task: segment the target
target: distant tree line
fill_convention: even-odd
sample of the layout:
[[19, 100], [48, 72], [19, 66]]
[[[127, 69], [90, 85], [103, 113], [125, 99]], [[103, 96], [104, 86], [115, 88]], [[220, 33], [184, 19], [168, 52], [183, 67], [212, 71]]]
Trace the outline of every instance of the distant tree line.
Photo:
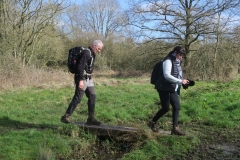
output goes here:
[[189, 0], [130, 0], [128, 9], [122, 9], [117, 0], [85, 0], [80, 4], [75, 4], [70, 1], [58, 0], [0, 0], [0, 70], [13, 70], [17, 68], [34, 67], [40, 69], [50, 68], [66, 70], [68, 50], [72, 47], [80, 45], [86, 47], [95, 39], [99, 39], [103, 40], [105, 47], [101, 54], [97, 57], [96, 64], [96, 69], [100, 70], [131, 71], [150, 72], [155, 63], [160, 60], [177, 45], [183, 45], [188, 53], [183, 62], [183, 68], [186, 76], [193, 79], [206, 80], [225, 80], [233, 78], [239, 71], [240, 38], [239, 34], [240, 28], [239, 14], [240, 4], [240, 0], [205, 0], [201, 1]]

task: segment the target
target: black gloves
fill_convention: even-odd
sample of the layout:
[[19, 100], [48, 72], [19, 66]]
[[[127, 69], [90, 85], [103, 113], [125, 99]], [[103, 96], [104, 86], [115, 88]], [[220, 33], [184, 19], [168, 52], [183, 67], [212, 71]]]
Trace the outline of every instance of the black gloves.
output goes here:
[[187, 86], [194, 86], [195, 84], [196, 83], [192, 80], [189, 80], [188, 78], [189, 83], [185, 84], [182, 84], [182, 86], [185, 90], [189, 87]]

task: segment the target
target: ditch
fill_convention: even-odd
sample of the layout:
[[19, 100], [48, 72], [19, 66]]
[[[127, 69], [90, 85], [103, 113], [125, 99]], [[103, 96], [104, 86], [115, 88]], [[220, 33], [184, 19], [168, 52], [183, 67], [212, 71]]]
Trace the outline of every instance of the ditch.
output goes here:
[[[185, 125], [185, 128], [189, 128], [191, 130], [197, 131], [196, 134], [200, 140], [200, 144], [192, 150], [187, 152], [181, 159], [187, 160], [213, 159], [223, 160], [228, 159], [235, 160], [240, 159], [240, 128], [231, 129], [215, 128], [207, 126], [201, 125]], [[124, 135], [120, 135], [112, 137], [105, 135], [101, 136], [97, 135], [94, 145], [89, 146], [85, 151], [83, 155], [76, 152], [76, 155], [72, 155], [71, 158], [75, 158], [83, 160], [96, 159], [120, 160], [124, 155], [130, 152], [136, 148], [136, 146], [140, 146], [144, 144], [142, 143], [147, 140], [148, 136], [143, 134], [128, 134]]]

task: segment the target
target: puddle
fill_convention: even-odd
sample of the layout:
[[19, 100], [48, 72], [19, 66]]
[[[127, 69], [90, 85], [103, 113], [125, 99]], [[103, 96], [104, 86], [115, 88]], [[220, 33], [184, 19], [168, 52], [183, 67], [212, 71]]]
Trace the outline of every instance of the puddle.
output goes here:
[[210, 145], [208, 146], [209, 150], [213, 153], [216, 152], [221, 153], [220, 156], [231, 156], [236, 155], [240, 156], [240, 145], [236, 146], [238, 145], [234, 145], [220, 144], [216, 144], [214, 145]]
[[209, 149], [215, 150], [226, 151], [226, 152], [239, 153], [240, 155], [240, 146], [228, 145], [221, 145], [217, 144], [219, 145], [211, 145], [210, 144]]

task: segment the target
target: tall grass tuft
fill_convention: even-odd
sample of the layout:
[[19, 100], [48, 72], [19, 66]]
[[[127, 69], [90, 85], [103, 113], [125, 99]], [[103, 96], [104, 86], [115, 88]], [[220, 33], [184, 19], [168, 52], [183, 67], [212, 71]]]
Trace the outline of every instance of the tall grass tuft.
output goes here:
[[40, 146], [39, 148], [39, 152], [37, 156], [36, 160], [55, 160], [55, 156], [51, 149], [46, 146]]

